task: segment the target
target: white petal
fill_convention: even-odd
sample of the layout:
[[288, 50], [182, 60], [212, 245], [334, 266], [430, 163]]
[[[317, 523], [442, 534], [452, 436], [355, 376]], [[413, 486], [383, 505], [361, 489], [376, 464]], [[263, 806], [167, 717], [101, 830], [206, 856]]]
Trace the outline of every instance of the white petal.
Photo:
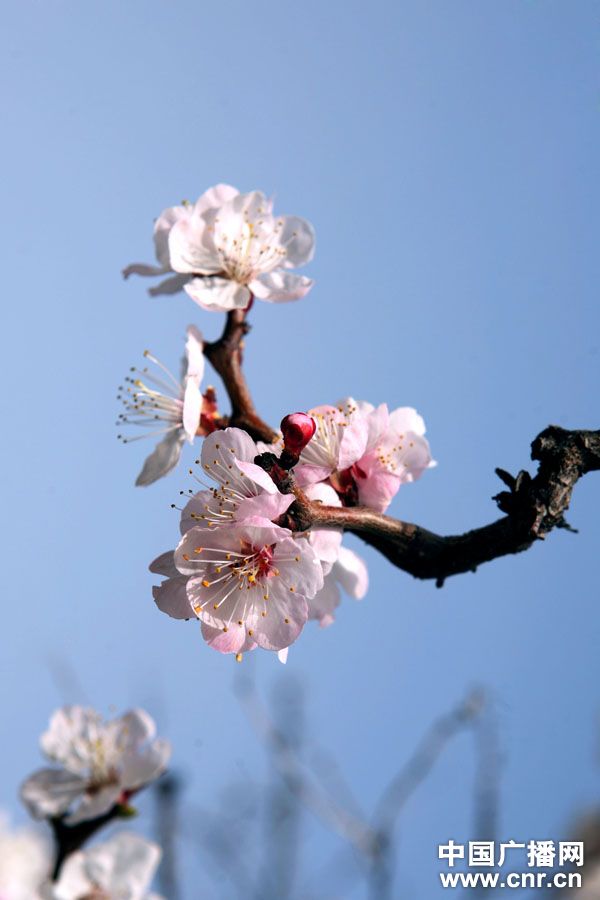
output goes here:
[[229, 311], [235, 309], [244, 309], [249, 305], [251, 294], [247, 287], [225, 278], [213, 276], [214, 277], [197, 277], [188, 282], [185, 287], [186, 293], [203, 308], [212, 311]]
[[286, 302], [303, 298], [314, 284], [312, 279], [282, 270], [276, 270], [260, 275], [249, 283], [249, 287], [254, 296], [261, 300], [269, 302]]
[[273, 494], [262, 493], [258, 496], [245, 499], [239, 501], [235, 517], [237, 521], [242, 522], [251, 519], [260, 518], [265, 519], [269, 522], [276, 521], [280, 516], [284, 514], [294, 501], [294, 494], [284, 495], [277, 492]]
[[161, 440], [152, 453], [145, 461], [142, 469], [136, 480], [136, 486], [147, 486], [170, 472], [178, 463], [186, 433], [181, 429], [174, 429]]
[[[181, 513], [180, 524], [180, 532], [182, 536], [193, 527], [199, 526], [203, 527], [206, 523], [201, 517], [207, 513], [206, 506], [211, 507], [214, 502], [214, 496], [212, 492], [208, 490], [198, 492], [190, 498]], [[178, 575], [178, 570], [167, 572], [160, 572], [157, 568], [153, 568], [154, 562], [151, 567], [151, 571], [159, 572], [159, 574], [167, 574], [171, 577]]]
[[341, 600], [340, 592], [336, 582], [334, 574], [332, 573], [325, 577], [323, 587], [312, 599], [308, 601], [309, 618], [318, 620], [321, 627], [327, 627], [333, 623], [334, 619], [334, 612]]
[[163, 266], [165, 272], [171, 269], [168, 241], [170, 232], [175, 224], [179, 221], [184, 220], [190, 220], [193, 211], [188, 207], [184, 206], [176, 206], [164, 210], [157, 219], [154, 226], [154, 235], [155, 253], [158, 260]]
[[150, 296], [171, 295], [182, 291], [190, 279], [190, 275], [181, 275], [177, 274], [169, 277], [160, 282], [156, 285], [148, 289], [148, 293]]
[[151, 746], [142, 751], [138, 750], [125, 757], [122, 763], [121, 775], [123, 787], [128, 790], [134, 790], [148, 784], [160, 776], [165, 770], [171, 756], [171, 746], [169, 742], [163, 739], [157, 739]]
[[86, 783], [84, 779], [63, 769], [42, 769], [30, 776], [23, 784], [20, 791], [21, 799], [33, 817], [40, 819], [57, 816], [65, 813], [77, 798], [81, 796], [85, 789]]
[[401, 407], [394, 410], [390, 413], [389, 422], [390, 428], [399, 435], [405, 432], [412, 432], [418, 435], [424, 435], [426, 431], [424, 419], [414, 408], [408, 407]]
[[158, 609], [173, 618], [183, 620], [188, 620], [194, 617], [194, 613], [190, 603], [186, 589], [188, 578], [177, 573], [176, 577], [170, 578], [164, 581], [159, 585], [152, 588], [153, 597]]
[[309, 262], [314, 257], [315, 243], [315, 233], [312, 225], [305, 219], [294, 216], [282, 216], [284, 224], [280, 236], [280, 243], [286, 250], [284, 268], [293, 268], [301, 266]]
[[[223, 459], [223, 452], [226, 460], [231, 455], [231, 461], [238, 461], [252, 462], [257, 453], [256, 445], [248, 433], [241, 429], [231, 427], [214, 433], [207, 436], [202, 445], [201, 461], [203, 468], [211, 468], [216, 459]], [[211, 472], [212, 477], [219, 477]]]
[[168, 577], [174, 577], [179, 574], [174, 564], [173, 555], [173, 551], [171, 550], [162, 554], [158, 557], [150, 564], [149, 569], [151, 572], [167, 576]]
[[225, 654], [234, 653], [236, 654], [254, 649], [257, 644], [251, 639], [247, 637], [247, 628], [229, 628], [224, 632], [222, 627], [213, 626], [202, 620], [201, 627], [202, 635], [204, 639], [210, 647], [218, 652]]
[[91, 794], [85, 794], [80, 804], [76, 807], [72, 813], [65, 818], [66, 825], [75, 825], [81, 822], [98, 818], [108, 812], [118, 802], [121, 792], [121, 787], [117, 785], [112, 785], [96, 791]]
[[144, 710], [140, 708], [136, 708], [127, 712], [120, 717], [110, 722], [108, 727], [112, 726], [121, 733], [121, 738], [120, 743], [125, 742], [126, 746], [132, 747], [136, 747], [154, 738], [156, 734], [156, 725], [153, 718]]
[[339, 553], [338, 559], [333, 568], [333, 573], [341, 585], [345, 592], [355, 599], [362, 599], [366, 594], [368, 587], [368, 571], [365, 562], [355, 553], [346, 547], [342, 546]]
[[252, 462], [236, 459], [235, 461], [238, 468], [241, 472], [262, 488], [269, 494], [277, 494], [278, 490], [270, 475], [260, 466]]
[[237, 189], [227, 184], [220, 183], [209, 189], [200, 196], [196, 202], [194, 209], [195, 213], [200, 214], [204, 213], [206, 210], [221, 206], [232, 199], [240, 193]]
[[203, 401], [202, 395], [196, 378], [186, 378], [183, 403], [183, 429], [190, 443], [192, 443], [199, 427]]
[[313, 501], [317, 501], [324, 505], [341, 507], [342, 503], [333, 487], [324, 483], [311, 484], [307, 488], [305, 492], [308, 498]]
[[285, 665], [287, 662], [288, 657], [289, 647], [279, 650], [277, 654], [279, 662]]
[[205, 368], [205, 358], [203, 352], [203, 347], [204, 343], [202, 334], [196, 326], [192, 324], [187, 327], [186, 353], [187, 361], [187, 367], [186, 376], [192, 378], [196, 378], [199, 385], [203, 377]]
[[62, 867], [59, 880], [53, 885], [52, 892], [49, 896], [54, 900], [80, 900], [80, 898], [89, 896], [94, 887], [88, 876], [86, 866], [86, 854], [82, 851], [78, 851], [68, 856]]
[[224, 232], [235, 233], [246, 220], [254, 224], [263, 218], [270, 215], [272, 207], [271, 201], [267, 199], [261, 191], [254, 191], [242, 194], [238, 194], [222, 206], [218, 215], [220, 231]]
[[66, 861], [62, 869], [60, 879], [54, 887], [54, 900], [80, 900], [85, 896], [93, 896], [99, 888], [104, 895], [123, 900], [148, 900], [147, 890], [152, 880], [161, 855], [160, 847], [136, 835], [121, 832], [106, 842], [72, 854]]
[[176, 223], [169, 233], [168, 244], [171, 268], [177, 273], [202, 274], [209, 274], [218, 272], [221, 268], [221, 261], [210, 244], [207, 240], [206, 223], [202, 216], [194, 215]]
[[77, 775], [82, 775], [87, 772], [89, 764], [89, 754], [83, 750], [96, 735], [102, 723], [101, 717], [96, 710], [75, 705], [67, 705], [55, 711], [51, 717], [47, 731], [42, 734], [40, 741], [42, 750], [48, 758], [61, 764], [64, 768]]
[[122, 269], [122, 274], [124, 279], [128, 278], [133, 274], [144, 276], [155, 276], [163, 274], [169, 271], [168, 267], [139, 263], [133, 263]]

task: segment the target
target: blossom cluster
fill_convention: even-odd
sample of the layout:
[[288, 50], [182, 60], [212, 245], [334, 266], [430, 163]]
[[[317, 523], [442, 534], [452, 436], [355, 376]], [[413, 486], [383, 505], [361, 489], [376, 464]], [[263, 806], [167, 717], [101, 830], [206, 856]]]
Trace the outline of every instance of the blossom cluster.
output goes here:
[[[343, 590], [355, 598], [364, 597], [369, 579], [364, 561], [342, 543], [342, 533], [336, 527], [303, 529], [288, 512], [295, 496], [256, 462], [263, 453], [278, 458], [309, 501], [329, 507], [364, 506], [383, 514], [402, 484], [417, 480], [433, 463], [422, 417], [412, 407], [390, 409], [349, 398], [284, 418], [285, 433], [272, 444], [256, 443], [244, 430], [228, 427], [228, 419], [219, 412], [214, 387], [202, 388], [205, 346], [201, 332], [189, 326], [180, 379], [148, 352], [145, 357], [159, 369], [132, 370], [119, 394], [125, 408], [119, 419], [125, 443], [138, 438], [129, 434], [128, 426], [145, 425], [145, 436], [158, 433], [161, 440], [145, 462], [136, 483], [146, 486], [172, 470], [179, 460], [184, 443], [202, 438], [200, 487], [182, 510], [179, 544], [153, 561], [150, 570], [164, 578], [152, 591], [158, 608], [175, 619], [199, 618], [205, 640], [218, 651], [237, 655], [258, 647], [278, 652], [282, 660], [308, 620], [315, 619], [323, 626], [331, 624]], [[222, 183], [206, 191], [196, 202], [165, 209], [155, 222], [154, 239], [158, 266], [136, 263], [125, 268], [124, 275], [166, 276], [150, 294], [185, 292], [202, 308], [245, 316], [255, 298], [276, 302], [301, 298], [312, 286], [312, 280], [290, 271], [312, 260], [315, 240], [312, 225], [297, 216], [274, 216], [272, 201], [259, 191], [244, 193]]]
[[5, 900], [89, 900], [161, 900], [159, 895], [147, 892], [161, 858], [161, 850], [156, 844], [130, 832], [121, 832], [103, 842], [69, 854], [57, 879], [52, 879], [53, 857], [51, 844], [40, 831], [30, 828], [10, 828], [7, 819], [0, 816], [0, 897]]
[[[295, 533], [281, 523], [295, 496], [281, 492], [269, 474], [254, 462], [261, 450], [244, 430], [229, 428], [210, 434], [203, 443], [199, 464], [204, 475], [197, 477], [205, 488], [193, 494], [181, 511], [181, 539], [175, 550], [164, 553], [151, 564], [151, 570], [165, 578], [154, 590], [154, 598], [159, 609], [176, 619], [199, 618], [206, 642], [219, 652], [240, 654], [258, 647], [279, 652], [284, 660], [287, 648], [296, 640], [308, 619], [317, 619], [323, 626], [333, 622], [333, 611], [340, 601], [339, 584], [353, 597], [363, 597], [367, 587], [366, 565], [354, 552], [343, 546], [340, 530], [313, 529]], [[309, 498], [331, 505], [341, 504], [333, 488], [325, 483], [308, 487]]]
[[[98, 829], [122, 816], [128, 817], [132, 814], [131, 799], [163, 774], [170, 758], [171, 748], [167, 741], [156, 737], [155, 723], [145, 710], [136, 709], [107, 722], [95, 710], [78, 706], [65, 706], [54, 713], [40, 741], [42, 751], [53, 765], [34, 772], [21, 786], [21, 798], [34, 819], [51, 821], [55, 829], [57, 857], [42, 832], [30, 829], [11, 830], [6, 821], [0, 820], [0, 897], [4, 900], [81, 900], [92, 897], [98, 900], [161, 900], [147, 892], [161, 857], [160, 847], [132, 833], [118, 833], [105, 842], [88, 847], [83, 846]], [[68, 835], [66, 843], [60, 835]]]

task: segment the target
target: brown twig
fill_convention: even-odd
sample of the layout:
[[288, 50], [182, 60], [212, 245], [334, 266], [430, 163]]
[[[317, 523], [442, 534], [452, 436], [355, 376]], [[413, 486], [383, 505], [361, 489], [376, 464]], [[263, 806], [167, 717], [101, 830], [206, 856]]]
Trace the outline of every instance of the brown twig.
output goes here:
[[531, 458], [540, 462], [538, 472], [533, 478], [524, 470], [514, 478], [499, 468], [496, 472], [509, 489], [494, 498], [505, 516], [490, 524], [459, 535], [441, 536], [414, 524], [400, 521], [363, 507], [327, 507], [308, 500], [302, 491], [292, 485], [297, 500], [291, 509], [299, 527], [341, 528], [356, 534], [379, 551], [395, 566], [420, 579], [435, 579], [439, 587], [451, 575], [475, 571], [479, 565], [503, 556], [523, 552], [555, 528], [569, 528], [564, 518], [574, 486], [579, 478], [589, 472], [600, 470], [600, 431], [567, 430], [551, 425], [537, 436], [532, 444]]
[[246, 319], [246, 310], [233, 310], [228, 313], [223, 333], [218, 340], [204, 345], [204, 354], [222, 379], [231, 403], [231, 415], [227, 421], [228, 425], [238, 427], [245, 430], [256, 440], [260, 440], [271, 443], [278, 436], [260, 417], [255, 408], [242, 368], [243, 339], [250, 329]]

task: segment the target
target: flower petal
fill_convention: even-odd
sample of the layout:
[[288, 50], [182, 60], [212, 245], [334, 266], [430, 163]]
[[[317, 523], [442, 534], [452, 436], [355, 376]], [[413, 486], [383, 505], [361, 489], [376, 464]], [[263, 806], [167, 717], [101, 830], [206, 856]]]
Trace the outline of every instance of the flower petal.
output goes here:
[[164, 272], [172, 269], [169, 251], [169, 235], [173, 227], [177, 222], [190, 219], [192, 215], [192, 209], [186, 206], [176, 206], [164, 210], [157, 219], [154, 226], [154, 240], [156, 257], [163, 267]]
[[154, 265], [141, 263], [131, 263], [122, 270], [123, 279], [128, 279], [133, 274], [144, 276], [157, 276], [165, 273], [169, 271], [168, 267]]
[[402, 480], [398, 475], [388, 472], [381, 464], [372, 451], [360, 461], [353, 469], [355, 479], [358, 491], [359, 504], [384, 513], [401, 486]]
[[152, 587], [152, 592], [155, 603], [159, 610], [173, 618], [183, 620], [187, 620], [196, 617], [190, 603], [186, 589], [188, 577], [178, 573], [176, 577], [170, 578], [164, 581], [160, 585]]
[[177, 222], [170, 231], [168, 238], [168, 246], [171, 268], [177, 273], [200, 274], [207, 275], [221, 271], [221, 261], [208, 240], [206, 220], [200, 215], [195, 214]]
[[248, 462], [236, 458], [235, 462], [239, 470], [252, 481], [259, 486], [266, 492], [270, 494], [274, 494], [278, 493], [277, 487], [269, 474], [261, 467], [252, 462]]
[[119, 733], [120, 738], [119, 742], [121, 746], [127, 746], [132, 748], [151, 740], [156, 736], [156, 725], [153, 718], [144, 710], [140, 708], [136, 708], [127, 712], [120, 717], [109, 722], [107, 726], [107, 730], [111, 729]]
[[94, 793], [84, 795], [81, 802], [70, 815], [65, 818], [66, 825], [75, 825], [81, 822], [98, 818], [108, 812], [118, 801], [121, 794], [122, 790], [120, 785], [110, 785], [93, 792]]
[[412, 432], [418, 435], [424, 435], [426, 431], [425, 423], [423, 418], [414, 408], [408, 407], [400, 407], [391, 412], [389, 418], [389, 425], [392, 430], [398, 434], [406, 432]]
[[20, 795], [22, 801], [34, 818], [42, 819], [61, 815], [65, 813], [77, 798], [82, 795], [86, 787], [86, 780], [64, 769], [55, 769], [47, 768], [39, 770], [30, 776], [21, 786]]
[[59, 763], [73, 774], [84, 776], [89, 766], [89, 760], [85, 748], [96, 738], [103, 719], [96, 710], [75, 705], [66, 705], [55, 711], [51, 717], [48, 728], [41, 736], [40, 745], [43, 752], [51, 760]]
[[315, 282], [310, 278], [281, 270], [275, 270], [260, 275], [249, 283], [248, 287], [254, 296], [261, 300], [269, 302], [287, 302], [302, 298], [306, 295]]
[[[338, 557], [342, 539], [342, 531], [337, 529], [311, 529], [309, 533], [309, 542], [322, 564], [324, 575], [328, 574]], [[305, 492], [310, 500], [319, 502], [325, 505], [338, 507], [342, 505], [336, 491], [329, 485], [323, 483], [309, 484]]]
[[193, 378], [199, 385], [204, 375], [205, 367], [205, 359], [203, 351], [204, 342], [202, 333], [195, 325], [191, 324], [187, 328], [187, 338], [185, 347], [187, 364], [185, 375], [189, 378]]
[[186, 380], [184, 391], [182, 420], [183, 424], [183, 430], [190, 443], [192, 443], [197, 433], [199, 427], [203, 400], [199, 385], [195, 378], [189, 377]]
[[[215, 505], [214, 493], [210, 490], [205, 490], [197, 493], [191, 497], [186, 505], [182, 510], [180, 522], [180, 532], [182, 536], [193, 527], [208, 527], [203, 517], [213, 509], [219, 509]], [[174, 574], [178, 574], [177, 569]]]
[[62, 867], [59, 881], [54, 885], [52, 896], [55, 900], [78, 900], [82, 897], [95, 896], [99, 889], [103, 897], [119, 897], [125, 900], [148, 900], [147, 890], [152, 880], [161, 855], [160, 847], [136, 835], [125, 833], [120, 833], [105, 842], [82, 851], [77, 851], [69, 856]]
[[343, 546], [341, 546], [337, 562], [334, 566], [333, 573], [346, 593], [350, 596], [356, 599], [362, 599], [365, 595], [368, 589], [369, 580], [367, 567], [363, 559], [351, 550]]
[[197, 200], [194, 207], [195, 214], [201, 214], [210, 209], [221, 206], [232, 199], [239, 194], [238, 190], [230, 185], [222, 183], [220, 183], [206, 190]]
[[178, 463], [186, 433], [181, 428], [173, 428], [158, 444], [154, 450], [145, 461], [142, 469], [135, 482], [136, 486], [147, 486], [170, 472]]
[[334, 574], [332, 573], [325, 577], [323, 587], [308, 603], [309, 618], [318, 620], [321, 627], [327, 627], [333, 623], [335, 610], [341, 602], [341, 595]]
[[[204, 469], [211, 467], [219, 457], [223, 463], [228, 454], [237, 462], [241, 461], [252, 462], [257, 454], [257, 448], [255, 443], [246, 431], [232, 426], [221, 431], [217, 431], [206, 437], [202, 445], [201, 462]], [[211, 477], [218, 477], [214, 474], [215, 470], [211, 470]]]
[[333, 466], [317, 466], [309, 464], [303, 464], [301, 463], [294, 468], [294, 473], [297, 484], [302, 487], [323, 481], [331, 475], [334, 468]]
[[277, 520], [280, 516], [284, 514], [294, 501], [295, 498], [293, 494], [284, 495], [278, 492], [271, 494], [264, 493], [256, 497], [249, 498], [239, 501], [238, 508], [236, 514], [236, 521], [243, 522], [249, 519], [258, 517], [272, 522]]
[[149, 571], [169, 577], [173, 577], [179, 574], [174, 564], [173, 558], [174, 554], [172, 550], [169, 550], [162, 554], [151, 563], [149, 567]]
[[143, 751], [133, 750], [123, 758], [121, 769], [121, 784], [127, 790], [136, 790], [148, 784], [157, 778], [166, 770], [171, 754], [171, 746], [168, 740], [158, 739]]
[[185, 291], [195, 302], [203, 308], [210, 311], [229, 311], [235, 309], [246, 309], [250, 301], [251, 294], [247, 287], [225, 278], [214, 276], [210, 277], [195, 277], [185, 285]]
[[223, 627], [215, 627], [203, 621], [201, 624], [202, 636], [209, 646], [218, 652], [225, 654], [242, 652], [251, 649], [257, 645], [251, 638], [249, 647], [246, 628], [242, 626], [233, 625], [224, 632]]
[[150, 296], [171, 295], [182, 291], [190, 279], [190, 275], [180, 275], [178, 274], [165, 279], [147, 290]]
[[309, 262], [314, 257], [315, 243], [315, 234], [314, 229], [310, 222], [300, 217], [292, 216], [282, 216], [283, 226], [279, 236], [280, 242], [286, 251], [286, 256], [283, 264], [285, 268], [292, 268], [299, 267]]

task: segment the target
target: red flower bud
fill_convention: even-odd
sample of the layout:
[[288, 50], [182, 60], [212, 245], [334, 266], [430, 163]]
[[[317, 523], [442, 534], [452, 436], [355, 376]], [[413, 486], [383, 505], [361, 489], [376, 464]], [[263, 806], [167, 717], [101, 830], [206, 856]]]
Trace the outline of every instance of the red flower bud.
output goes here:
[[316, 423], [313, 418], [306, 414], [298, 412], [285, 416], [280, 425], [284, 441], [284, 450], [293, 456], [297, 458], [309, 442], [313, 436], [316, 430]]

